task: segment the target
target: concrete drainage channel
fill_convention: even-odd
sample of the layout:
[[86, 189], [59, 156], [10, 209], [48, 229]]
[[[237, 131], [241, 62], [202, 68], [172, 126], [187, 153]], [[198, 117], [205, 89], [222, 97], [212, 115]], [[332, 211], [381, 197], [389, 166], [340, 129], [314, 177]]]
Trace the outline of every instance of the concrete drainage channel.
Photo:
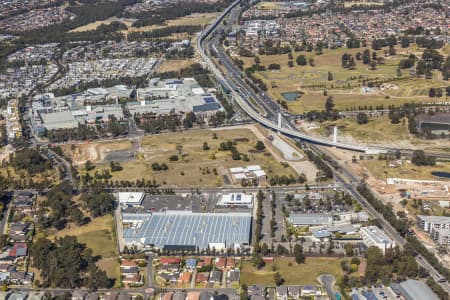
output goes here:
[[288, 143], [281, 138], [281, 137], [276, 134], [272, 135], [272, 144], [279, 150], [283, 153], [284, 160], [285, 159], [289, 161], [295, 161], [302, 160], [304, 157], [300, 152]]

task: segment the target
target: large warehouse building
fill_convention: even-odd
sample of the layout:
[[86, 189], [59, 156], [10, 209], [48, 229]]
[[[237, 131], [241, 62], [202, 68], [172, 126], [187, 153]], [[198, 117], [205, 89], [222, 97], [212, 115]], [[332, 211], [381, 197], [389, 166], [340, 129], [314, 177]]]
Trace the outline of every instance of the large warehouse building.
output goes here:
[[124, 226], [123, 234], [124, 244], [129, 246], [133, 245], [140, 246], [150, 245], [162, 249], [200, 249], [214, 248], [217, 250], [229, 248], [241, 248], [250, 244], [251, 230], [251, 213], [196, 213], [189, 211], [169, 211], [164, 212], [146, 213], [122, 213], [122, 222]]

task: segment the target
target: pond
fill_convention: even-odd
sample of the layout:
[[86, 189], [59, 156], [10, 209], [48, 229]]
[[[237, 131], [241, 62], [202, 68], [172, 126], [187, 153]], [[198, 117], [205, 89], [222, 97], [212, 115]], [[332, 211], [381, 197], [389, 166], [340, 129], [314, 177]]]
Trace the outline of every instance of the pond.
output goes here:
[[296, 92], [284, 92], [286, 93], [281, 93], [282, 97], [287, 101], [293, 101], [297, 100], [298, 96], [299, 98], [300, 93]]
[[444, 172], [434, 171], [436, 172], [431, 172], [432, 175], [435, 176], [443, 178], [449, 178], [450, 180], [450, 172]]

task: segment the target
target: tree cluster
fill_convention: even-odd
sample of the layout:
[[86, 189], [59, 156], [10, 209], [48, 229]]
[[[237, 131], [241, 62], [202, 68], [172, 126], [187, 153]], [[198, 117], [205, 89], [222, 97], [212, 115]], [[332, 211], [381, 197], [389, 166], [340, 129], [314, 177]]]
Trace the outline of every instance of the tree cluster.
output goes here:
[[41, 238], [34, 242], [31, 248], [31, 253], [32, 265], [40, 270], [41, 277], [44, 282], [38, 282], [38, 286], [47, 287], [52, 287], [67, 288], [71, 289], [85, 286], [91, 289], [104, 288], [109, 288], [113, 286], [113, 281], [107, 277], [106, 272], [101, 270], [95, 265], [96, 259], [92, 254], [92, 250], [84, 245], [79, 243], [76, 237], [70, 236], [66, 236], [62, 238], [58, 238], [53, 242], [45, 238]]

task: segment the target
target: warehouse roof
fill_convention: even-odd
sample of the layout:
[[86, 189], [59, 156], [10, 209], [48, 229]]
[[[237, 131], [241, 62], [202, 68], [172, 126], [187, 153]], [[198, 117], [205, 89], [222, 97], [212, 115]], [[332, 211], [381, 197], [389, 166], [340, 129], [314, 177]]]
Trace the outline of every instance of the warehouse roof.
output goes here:
[[193, 246], [202, 249], [206, 249], [211, 243], [224, 243], [226, 247], [233, 247], [239, 245], [250, 243], [251, 225], [251, 213], [194, 213], [190, 211], [165, 211], [167, 212], [145, 213], [122, 213], [122, 222], [132, 224], [132, 226], [124, 229], [124, 240], [126, 244], [137, 244], [154, 245], [159, 248], [170, 246]]
[[289, 220], [293, 225], [298, 226], [314, 226], [327, 225], [331, 225], [333, 220], [332, 216], [330, 215], [318, 214], [291, 214], [289, 218]]
[[425, 299], [430, 300], [438, 300], [439, 298], [426, 284], [420, 281], [416, 280], [409, 279], [409, 280], [403, 282], [399, 284], [399, 287], [400, 291], [404, 297], [408, 300], [421, 300]]

